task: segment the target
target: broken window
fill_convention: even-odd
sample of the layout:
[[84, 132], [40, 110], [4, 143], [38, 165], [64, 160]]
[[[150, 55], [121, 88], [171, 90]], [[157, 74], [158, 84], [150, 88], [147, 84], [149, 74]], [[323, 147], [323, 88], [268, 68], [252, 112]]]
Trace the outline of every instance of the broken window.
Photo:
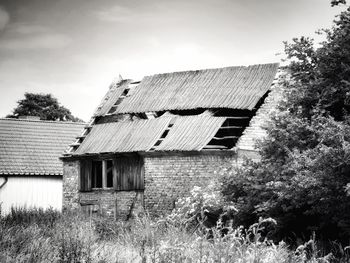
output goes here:
[[80, 187], [80, 191], [90, 191], [96, 189], [109, 189], [113, 188], [118, 191], [129, 190], [140, 190], [144, 189], [144, 176], [143, 159], [138, 155], [132, 155], [128, 156], [119, 156], [112, 159], [102, 160], [81, 160]]
[[92, 188], [102, 188], [102, 161], [92, 161]]

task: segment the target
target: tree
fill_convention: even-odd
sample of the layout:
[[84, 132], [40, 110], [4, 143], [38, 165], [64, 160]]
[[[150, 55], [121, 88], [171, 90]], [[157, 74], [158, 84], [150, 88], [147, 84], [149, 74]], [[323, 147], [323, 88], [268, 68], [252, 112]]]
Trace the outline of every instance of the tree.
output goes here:
[[19, 116], [39, 116], [41, 120], [65, 121], [82, 122], [82, 120], [76, 117], [71, 114], [70, 110], [60, 105], [57, 99], [50, 94], [46, 94], [24, 93], [25, 99], [17, 101], [18, 105], [13, 111], [13, 114], [6, 117], [12, 118], [16, 118]]
[[[340, 14], [331, 29], [321, 31], [326, 35], [326, 39], [319, 48], [315, 48], [312, 38], [293, 39], [293, 43], [285, 43], [285, 52], [290, 63], [285, 69], [287, 73], [280, 78], [280, 84], [283, 88], [285, 97], [267, 129], [268, 136], [259, 145], [261, 161], [257, 163], [247, 161], [243, 167], [235, 171], [228, 178], [222, 192], [231, 200], [235, 202], [240, 212], [236, 219], [236, 223], [250, 223], [260, 216], [269, 216], [275, 218], [278, 223], [276, 238], [309, 238], [314, 230], [322, 240], [335, 239], [348, 242], [350, 235], [350, 197], [346, 191], [349, 187], [350, 179], [350, 19], [350, 8]], [[332, 1], [333, 6], [345, 1]]]

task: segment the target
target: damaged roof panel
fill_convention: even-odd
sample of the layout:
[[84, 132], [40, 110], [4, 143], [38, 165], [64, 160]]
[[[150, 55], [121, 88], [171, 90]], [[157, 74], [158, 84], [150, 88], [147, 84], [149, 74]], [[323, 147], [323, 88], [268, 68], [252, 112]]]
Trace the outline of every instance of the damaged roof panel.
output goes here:
[[171, 118], [167, 117], [168, 118], [160, 118], [149, 120], [140, 120], [121, 122], [116, 122], [94, 125], [92, 129], [80, 146], [73, 154], [75, 155], [86, 154], [108, 153], [121, 152], [129, 152], [148, 151], [156, 142], [170, 122]]
[[[176, 117], [170, 116], [153, 119], [109, 123], [94, 125], [91, 131], [73, 155], [124, 152], [133, 152], [148, 151], [152, 148], [156, 151], [200, 151], [213, 138], [226, 119], [225, 117], [217, 117], [196, 115], [198, 116], [180, 116]], [[173, 126], [169, 128], [169, 132], [159, 145], [155, 145], [171, 122]]]
[[95, 110], [94, 116], [102, 116], [108, 113], [112, 106], [117, 102], [118, 98], [122, 95], [124, 91], [128, 86], [130, 84], [131, 80], [124, 80], [116, 84], [117, 83], [112, 84], [109, 90], [102, 100], [99, 107]]
[[169, 133], [162, 142], [156, 149], [158, 151], [198, 151], [208, 144], [210, 140], [214, 137], [218, 130], [223, 124], [226, 119], [225, 117], [199, 116], [187, 116], [183, 117], [178, 117], [175, 122]]
[[169, 73], [150, 76], [144, 78], [131, 96], [126, 97], [117, 108], [116, 113], [134, 113], [154, 111], [175, 110], [180, 110], [200, 108], [216, 108], [253, 109], [261, 97], [269, 90], [277, 72], [278, 64], [274, 63], [272, 64], [267, 64], [247, 66], [231, 67], [212, 69]]

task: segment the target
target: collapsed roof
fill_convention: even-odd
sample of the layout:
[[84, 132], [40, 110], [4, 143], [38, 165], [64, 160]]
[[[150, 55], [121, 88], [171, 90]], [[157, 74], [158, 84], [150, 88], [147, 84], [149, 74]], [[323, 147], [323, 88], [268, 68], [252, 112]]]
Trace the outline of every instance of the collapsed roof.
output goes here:
[[68, 154], [75, 155], [106, 153], [141, 152], [158, 151], [198, 151], [208, 149], [232, 149], [257, 109], [261, 104], [269, 91], [277, 73], [278, 64], [269, 64], [211, 69], [160, 74], [144, 77], [139, 83], [131, 80], [123, 80], [112, 85], [94, 114], [91, 124], [73, 146]]

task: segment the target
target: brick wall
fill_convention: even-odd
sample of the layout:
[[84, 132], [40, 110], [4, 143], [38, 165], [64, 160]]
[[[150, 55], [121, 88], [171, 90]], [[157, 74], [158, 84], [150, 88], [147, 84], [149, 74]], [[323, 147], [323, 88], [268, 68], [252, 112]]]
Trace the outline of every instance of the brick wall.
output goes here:
[[169, 154], [161, 156], [145, 156], [144, 162], [145, 164], [145, 189], [144, 196], [145, 208], [151, 215], [155, 216], [168, 213], [173, 209], [176, 200], [189, 194], [189, 193], [194, 186], [206, 186], [213, 180], [215, 180], [229, 171], [232, 167], [237, 165], [238, 163], [233, 152], [226, 152], [226, 155], [212, 154], [177, 154]]
[[242, 135], [239, 139], [236, 146], [238, 150], [243, 154], [248, 154], [248, 156], [251, 151], [253, 159], [259, 159], [259, 157], [253, 153], [257, 151], [256, 146], [257, 140], [263, 139], [266, 135], [265, 128], [270, 120], [270, 116], [276, 109], [278, 104], [282, 99], [282, 95], [283, 91], [281, 87], [276, 82], [272, 87], [270, 92], [263, 104], [257, 111], [250, 121], [249, 125], [244, 131]]
[[145, 174], [145, 191], [115, 191], [111, 189], [107, 190], [96, 190], [89, 192], [79, 192], [79, 161], [64, 161], [64, 174], [63, 191], [64, 199], [63, 204], [64, 208], [78, 208], [84, 210], [88, 207], [93, 210], [108, 217], [125, 220], [129, 217], [137, 214], [143, 211], [143, 207], [153, 216], [163, 215], [171, 212], [174, 207], [175, 202], [180, 198], [188, 195], [191, 190], [194, 186], [206, 186], [211, 182], [216, 180], [241, 163], [241, 161], [233, 151], [228, 152], [205, 154], [193, 153], [183, 154], [169, 153], [161, 155], [159, 154], [152, 155], [148, 154], [144, 156]]
[[72, 209], [80, 207], [79, 206], [79, 191], [78, 193], [79, 185], [79, 174], [80, 166], [78, 161], [72, 161], [66, 160], [64, 161], [63, 162], [63, 209], [68, 209], [68, 208]]

